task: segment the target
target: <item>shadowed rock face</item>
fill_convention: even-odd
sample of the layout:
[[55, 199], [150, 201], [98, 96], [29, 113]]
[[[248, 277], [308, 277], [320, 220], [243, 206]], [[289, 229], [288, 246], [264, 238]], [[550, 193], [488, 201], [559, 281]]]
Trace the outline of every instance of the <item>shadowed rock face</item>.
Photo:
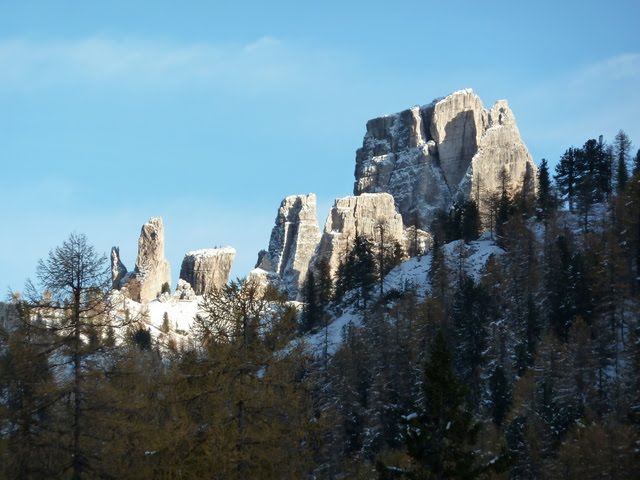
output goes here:
[[123, 283], [124, 279], [127, 274], [127, 270], [120, 258], [119, 248], [114, 246], [111, 250], [111, 266], [112, 288], [115, 289], [120, 289]]
[[230, 272], [232, 267], [236, 252], [232, 247], [223, 247], [225, 248], [207, 249], [193, 251], [186, 253], [181, 266], [180, 279], [190, 284], [196, 295], [204, 295], [222, 287], [228, 282]]
[[271, 234], [268, 251], [260, 253], [257, 266], [264, 270], [275, 273], [279, 276], [281, 285], [291, 299], [296, 299], [304, 283], [309, 265], [320, 240], [321, 234], [317, 219], [315, 194], [288, 196], [281, 202]]
[[134, 274], [136, 279], [140, 286], [138, 298], [131, 298], [144, 303], [146, 303], [156, 298], [162, 292], [162, 287], [165, 283], [170, 284], [170, 267], [168, 262], [165, 257], [164, 244], [164, 228], [162, 218], [151, 218], [148, 222], [143, 225], [138, 243], [138, 252]]
[[433, 219], [436, 210], [450, 208], [456, 199], [472, 197], [481, 204], [486, 196], [500, 188], [499, 176], [503, 167], [508, 175], [508, 189], [512, 194], [524, 187], [534, 191], [535, 166], [519, 134], [513, 114], [504, 100], [500, 100], [488, 111], [483, 108], [481, 100], [470, 90], [463, 90], [421, 107], [414, 107], [396, 114], [369, 120], [362, 147], [356, 153], [354, 194], [387, 192], [392, 195], [405, 224], [427, 227]]
[[430, 245], [430, 236], [424, 232], [418, 231], [417, 236], [405, 231], [401, 215], [397, 211], [394, 202], [394, 198], [388, 193], [365, 194], [357, 196], [351, 196], [337, 199], [328, 216], [315, 260], [325, 259], [328, 263], [331, 275], [335, 275], [338, 268], [353, 247], [356, 236], [364, 237], [379, 247], [383, 242], [386, 248], [398, 243], [407, 251], [411, 250], [410, 244], [415, 240], [419, 242], [418, 249], [425, 250]]

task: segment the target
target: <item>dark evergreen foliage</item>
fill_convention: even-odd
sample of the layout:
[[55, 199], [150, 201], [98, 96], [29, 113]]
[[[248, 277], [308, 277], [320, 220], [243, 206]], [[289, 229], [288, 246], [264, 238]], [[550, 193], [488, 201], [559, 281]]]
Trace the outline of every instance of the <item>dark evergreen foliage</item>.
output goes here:
[[547, 160], [543, 158], [538, 169], [538, 186], [536, 198], [536, 214], [538, 219], [546, 221], [551, 212], [555, 209], [555, 200], [550, 177]]
[[337, 275], [335, 295], [336, 299], [342, 299], [347, 292], [352, 291], [356, 292], [356, 300], [361, 301], [364, 308], [366, 309], [367, 303], [370, 298], [377, 279], [378, 270], [372, 243], [364, 237], [360, 236], [356, 236], [353, 246], [344, 263], [340, 265]]
[[578, 172], [576, 156], [576, 151], [572, 146], [562, 155], [555, 169], [554, 179], [556, 183], [561, 199], [568, 202], [569, 210], [573, 212], [576, 191], [576, 187], [578, 180]]
[[481, 428], [474, 420], [472, 411], [466, 402], [466, 394], [461, 382], [454, 373], [452, 355], [443, 333], [439, 332], [430, 346], [429, 355], [424, 368], [423, 398], [420, 412], [416, 415], [407, 417], [407, 452], [417, 465], [410, 475], [411, 478], [476, 478], [479, 474], [476, 453], [471, 448]]

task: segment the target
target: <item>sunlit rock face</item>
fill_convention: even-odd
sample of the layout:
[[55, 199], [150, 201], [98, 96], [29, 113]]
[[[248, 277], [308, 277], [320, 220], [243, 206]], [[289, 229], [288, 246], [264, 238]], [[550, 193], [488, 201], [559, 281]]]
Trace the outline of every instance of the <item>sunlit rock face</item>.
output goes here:
[[334, 275], [353, 247], [356, 236], [362, 236], [377, 246], [384, 245], [389, 247], [397, 243], [407, 252], [411, 250], [411, 243], [417, 240], [419, 250], [424, 251], [430, 244], [430, 237], [427, 233], [420, 231], [415, 234], [409, 229], [405, 230], [402, 219], [396, 208], [393, 196], [387, 193], [380, 193], [370, 194], [366, 193], [361, 195], [344, 197], [336, 200], [328, 216], [315, 260], [316, 264], [322, 259], [328, 263], [330, 273]]
[[222, 287], [227, 284], [236, 253], [235, 249], [231, 247], [223, 247], [225, 248], [205, 249], [187, 252], [181, 264], [180, 279], [190, 284], [193, 290], [196, 295], [204, 295]]
[[139, 283], [139, 292], [135, 292], [132, 296], [132, 299], [143, 303], [146, 303], [156, 298], [161, 292], [164, 284], [170, 284], [170, 266], [165, 257], [164, 228], [162, 218], [151, 218], [148, 222], [143, 225], [138, 242], [138, 252], [134, 274], [136, 282]]
[[460, 91], [421, 107], [414, 107], [396, 114], [376, 118], [369, 121], [362, 147], [356, 153], [354, 194], [385, 192], [392, 194], [405, 225], [428, 227], [438, 209], [449, 209], [457, 199], [472, 198], [481, 203], [502, 186], [501, 177], [506, 179], [506, 188], [513, 195], [524, 188], [533, 191], [536, 168], [520, 136], [513, 114], [505, 100], [499, 100], [489, 111], [484, 108], [480, 99], [471, 89]]
[[281, 288], [285, 290], [290, 299], [296, 299], [302, 289], [310, 263], [320, 240], [321, 234], [317, 219], [315, 194], [287, 196], [280, 205], [271, 234], [268, 251], [260, 251], [257, 267], [265, 271], [277, 274]]

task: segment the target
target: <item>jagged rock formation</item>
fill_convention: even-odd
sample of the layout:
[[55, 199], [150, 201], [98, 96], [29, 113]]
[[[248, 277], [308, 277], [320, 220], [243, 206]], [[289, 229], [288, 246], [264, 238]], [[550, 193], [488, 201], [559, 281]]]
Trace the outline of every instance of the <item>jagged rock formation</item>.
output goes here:
[[170, 267], [168, 262], [165, 257], [164, 246], [164, 228], [162, 218], [152, 218], [146, 223], [142, 227], [138, 243], [138, 253], [134, 273], [135, 280], [139, 283], [139, 292], [136, 292], [137, 288], [132, 289], [130, 293], [132, 299], [143, 303], [146, 303], [156, 298], [161, 292], [164, 284], [170, 284]]
[[291, 299], [296, 299], [300, 290], [303, 286], [310, 263], [321, 237], [316, 214], [316, 198], [315, 194], [287, 196], [281, 203], [270, 238], [268, 252], [261, 252], [256, 266], [263, 270], [273, 272], [279, 275], [282, 285]]
[[504, 168], [507, 174], [507, 188], [512, 194], [524, 187], [534, 191], [535, 166], [519, 134], [514, 117], [505, 100], [498, 101], [489, 111], [485, 110], [479, 97], [471, 89], [460, 91], [421, 107], [414, 107], [399, 113], [373, 119], [368, 122], [362, 148], [357, 151], [355, 175], [354, 194], [385, 192], [392, 194], [405, 225], [429, 226], [437, 209], [448, 209], [456, 199], [472, 197], [482, 205], [487, 195], [496, 191], [500, 186], [500, 172]]
[[260, 250], [258, 254], [258, 258], [256, 264], [254, 268], [263, 270], [268, 271], [273, 271], [273, 267], [270, 258], [268, 250]]
[[119, 248], [114, 246], [111, 250], [111, 267], [112, 289], [120, 289], [126, 276], [128, 272], [125, 266], [120, 259]]
[[173, 294], [174, 297], [180, 300], [191, 301], [196, 299], [196, 295], [191, 285], [186, 281], [182, 279], [179, 279], [175, 290]]
[[213, 291], [222, 287], [228, 282], [229, 276], [236, 252], [232, 247], [223, 247], [225, 248], [203, 249], [186, 253], [181, 265], [180, 278], [190, 284], [196, 295], [202, 295]]
[[282, 284], [281, 277], [276, 273], [272, 271], [268, 271], [261, 268], [255, 268], [249, 272], [246, 278], [246, 281], [256, 285], [260, 293], [263, 293], [268, 287], [272, 287], [281, 291], [285, 288]]
[[401, 216], [396, 209], [393, 196], [387, 193], [381, 193], [369, 194], [365, 193], [358, 196], [351, 196], [337, 199], [328, 216], [315, 260], [325, 259], [328, 263], [330, 272], [333, 276], [352, 248], [357, 235], [364, 237], [378, 245], [383, 244], [389, 248], [398, 242], [407, 252], [412, 249], [412, 243], [417, 242], [420, 250], [426, 249], [430, 243], [430, 236], [426, 233], [418, 230], [416, 234], [409, 234], [405, 230]]

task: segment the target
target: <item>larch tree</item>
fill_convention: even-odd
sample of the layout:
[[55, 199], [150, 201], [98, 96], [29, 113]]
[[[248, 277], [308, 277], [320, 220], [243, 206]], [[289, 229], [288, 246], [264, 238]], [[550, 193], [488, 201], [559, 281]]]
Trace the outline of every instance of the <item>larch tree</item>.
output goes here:
[[[46, 346], [53, 372], [59, 382], [58, 405], [68, 407], [65, 413], [70, 417], [58, 426], [67, 454], [67, 462], [62, 467], [63, 471], [70, 471], [73, 478], [84, 478], [95, 474], [92, 470], [97, 455], [91, 445], [99, 441], [88, 412], [97, 410], [96, 405], [97, 396], [92, 394], [92, 383], [90, 379], [94, 371], [101, 368], [100, 355], [105, 353], [103, 340], [106, 329], [116, 326], [116, 322], [110, 314], [109, 294], [111, 285], [111, 275], [107, 256], [98, 254], [85, 235], [73, 233], [62, 244], [50, 251], [47, 257], [38, 262], [36, 273], [40, 289], [28, 282], [25, 290], [27, 302], [32, 310], [42, 317], [42, 321], [37, 324], [52, 334], [50, 344]], [[63, 402], [65, 398], [70, 402]]]
[[310, 442], [307, 436], [312, 429], [307, 424], [310, 416], [307, 390], [300, 377], [305, 361], [302, 349], [292, 343], [297, 330], [295, 311], [281, 294], [252, 280], [240, 280], [229, 284], [204, 296], [202, 307], [204, 313], [193, 320], [192, 333], [197, 343], [189, 366], [178, 378], [185, 394], [183, 400], [192, 430], [184, 433], [184, 448], [193, 463], [184, 467], [196, 478], [205, 477], [214, 471], [225, 478], [303, 478], [308, 467]]

